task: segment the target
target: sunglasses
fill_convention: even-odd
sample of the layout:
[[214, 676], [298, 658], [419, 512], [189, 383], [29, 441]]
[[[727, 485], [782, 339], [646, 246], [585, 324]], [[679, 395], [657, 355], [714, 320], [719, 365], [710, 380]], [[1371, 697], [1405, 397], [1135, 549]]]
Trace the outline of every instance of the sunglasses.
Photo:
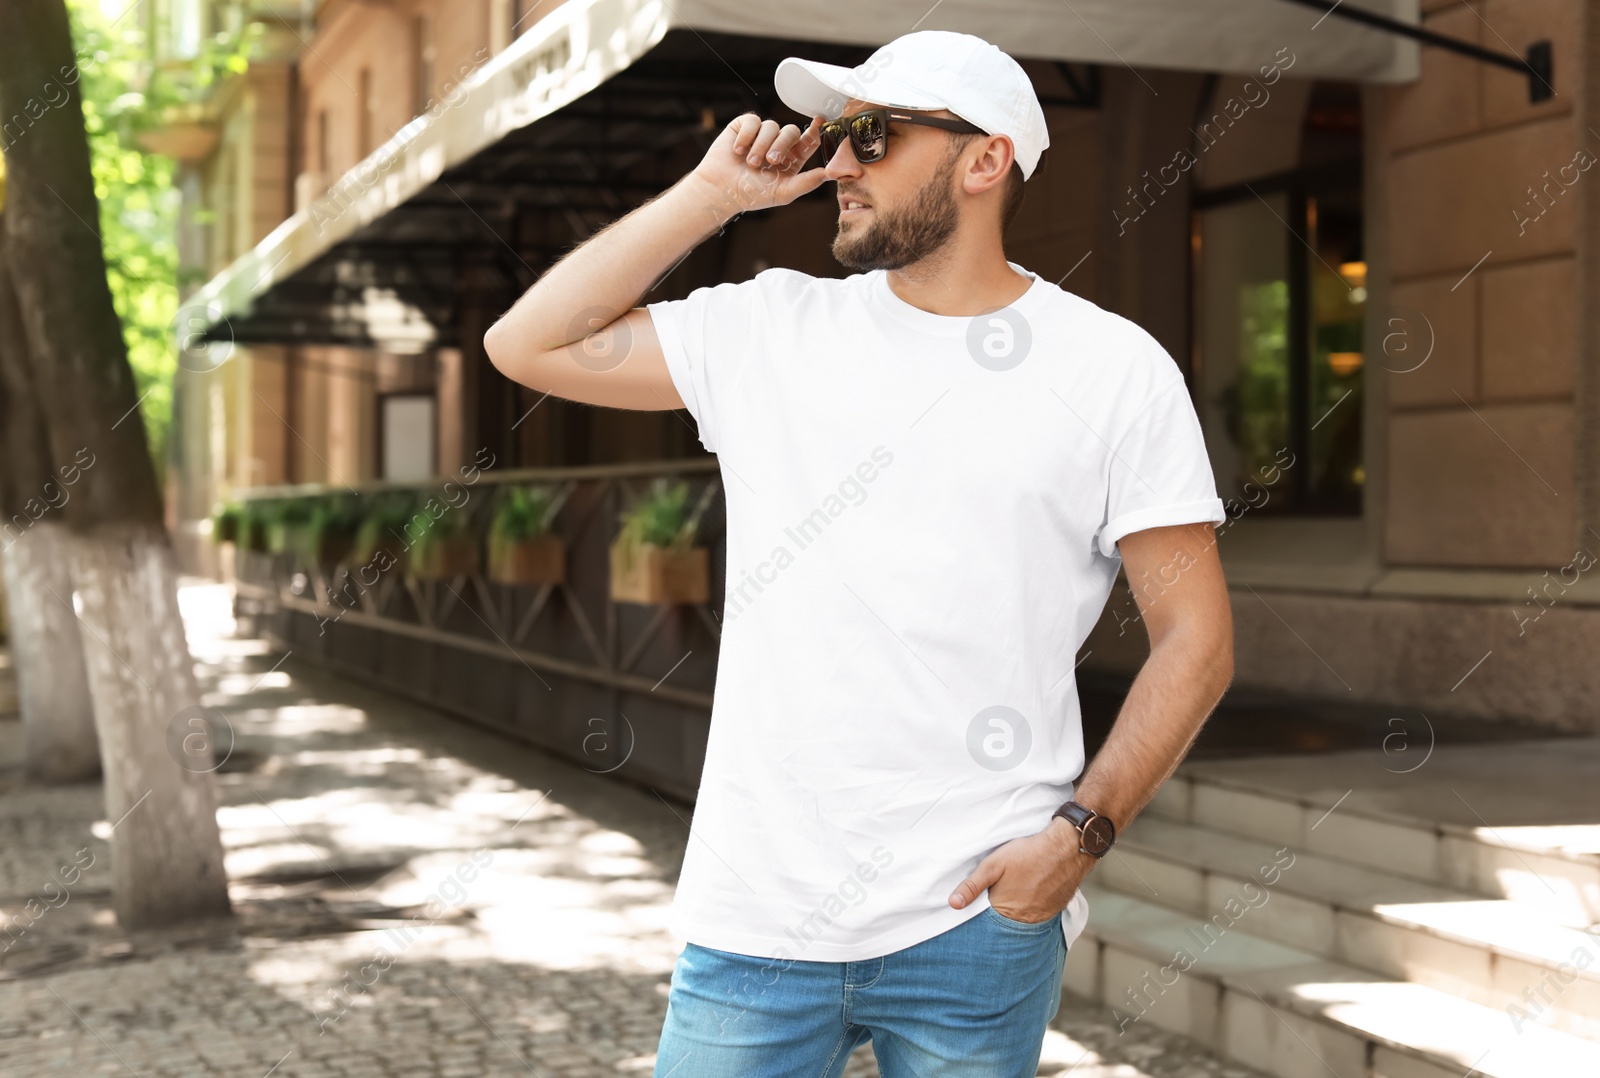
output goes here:
[[847, 137], [857, 161], [864, 164], [880, 161], [886, 156], [889, 122], [894, 122], [933, 127], [960, 133], [984, 133], [982, 129], [966, 121], [923, 116], [887, 109], [872, 109], [824, 122], [821, 129], [821, 147], [825, 162], [830, 161]]

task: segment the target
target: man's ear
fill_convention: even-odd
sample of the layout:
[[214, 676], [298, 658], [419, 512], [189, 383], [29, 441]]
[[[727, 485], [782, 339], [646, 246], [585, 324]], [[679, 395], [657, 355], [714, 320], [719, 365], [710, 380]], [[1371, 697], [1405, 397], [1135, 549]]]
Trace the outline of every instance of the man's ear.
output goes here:
[[970, 194], [978, 194], [1004, 184], [1014, 160], [1014, 148], [1009, 138], [1002, 135], [990, 136], [980, 152], [966, 171], [963, 180], [964, 190]]

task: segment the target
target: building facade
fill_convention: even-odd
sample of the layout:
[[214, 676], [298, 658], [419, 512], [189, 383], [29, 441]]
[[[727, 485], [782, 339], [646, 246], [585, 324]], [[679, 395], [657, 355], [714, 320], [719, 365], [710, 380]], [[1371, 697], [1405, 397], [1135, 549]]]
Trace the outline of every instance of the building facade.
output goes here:
[[[1007, 236], [1008, 258], [1150, 330], [1186, 372], [1230, 519], [1217, 534], [1234, 601], [1238, 687], [1394, 709], [1395, 716], [1477, 716], [1595, 730], [1600, 607], [1600, 340], [1594, 325], [1597, 116], [1595, 10], [1578, 0], [1429, 0], [1384, 8], [1402, 20], [1506, 56], [1549, 43], [1549, 94], [1507, 68], [1280, 5], [1316, 28], [1290, 34], [1269, 21], [1245, 31], [1099, 56], [1119, 29], [1112, 7], [1084, 7], [1103, 35], [1067, 34], [1068, 11], [1018, 14], [1048, 22], [1008, 26], [976, 5], [941, 7], [920, 28], [970, 29], [1019, 56], [1045, 103], [1051, 144]], [[485, 449], [509, 468], [634, 463], [704, 457], [683, 414], [608, 412], [544, 399], [501, 378], [482, 353], [482, 332], [559, 254], [692, 168], [719, 125], [746, 107], [783, 118], [770, 87], [772, 65], [789, 51], [855, 64], [873, 45], [806, 42], [804, 10], [751, 9], [736, 18], [674, 5], [676, 22], [635, 49], [634, 26], [602, 1], [323, 2], [296, 12], [194, 2], [194, 19], [264, 19], [263, 45], [249, 72], [218, 90], [208, 122], [216, 137], [185, 162], [185, 264], [212, 282], [190, 297], [175, 426], [173, 520], [192, 569], [219, 572], [206, 521], [217, 500], [263, 486], [422, 481], [452, 473]], [[659, 297], [781, 265], [830, 276], [834, 208], [826, 185], [819, 196], [741, 220], [697, 250], [659, 286]], [[1081, 657], [1084, 670], [1131, 675], [1148, 650], [1132, 589], [1160, 594], [1155, 580], [1120, 585]]]

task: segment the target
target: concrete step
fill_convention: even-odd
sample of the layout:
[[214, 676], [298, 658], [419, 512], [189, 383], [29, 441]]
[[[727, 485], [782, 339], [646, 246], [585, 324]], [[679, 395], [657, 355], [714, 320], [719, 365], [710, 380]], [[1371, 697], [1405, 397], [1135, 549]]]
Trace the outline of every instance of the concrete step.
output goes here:
[[1504, 1013], [1424, 985], [1396, 981], [1263, 938], [1237, 925], [1206, 937], [1201, 919], [1094, 884], [1092, 876], [1083, 886], [1091, 907], [1088, 924], [1070, 948], [1064, 981], [1069, 990], [1115, 1008], [1128, 1023], [1146, 1021], [1195, 1040], [1221, 1056], [1281, 1078], [1517, 1078], [1573, 1078], [1600, 1074], [1600, 1044], [1532, 1023], [1518, 1029]]
[[1319, 957], [1428, 986], [1511, 1015], [1600, 1042], [1600, 933], [1563, 923], [1544, 909], [1512, 900], [1489, 898], [1265, 842], [1144, 814], [1133, 823], [1091, 877], [1097, 884], [1224, 926], [1241, 917], [1252, 933], [1311, 952]]
[[[1570, 807], [1563, 815], [1564, 822], [1547, 826], [1461, 822], [1479, 815], [1463, 800], [1448, 771], [1421, 792], [1355, 787], [1363, 773], [1384, 775], [1390, 785], [1406, 776], [1389, 775], [1365, 753], [1350, 761], [1346, 752], [1301, 758], [1274, 757], [1227, 763], [1183, 764], [1141, 814], [1207, 827], [1465, 892], [1530, 904], [1575, 928], [1600, 923], [1600, 805], [1590, 806], [1600, 795], [1591, 770], [1580, 789], [1568, 775], [1545, 779]], [[1512, 760], [1529, 757], [1517, 770], [1508, 765], [1493, 789], [1468, 786], [1476, 802], [1532, 800], [1541, 793], [1538, 767], [1555, 748], [1540, 745], [1524, 750], [1520, 744], [1493, 750]], [[1553, 745], [1599, 767], [1600, 755], [1589, 750], [1587, 739], [1561, 739]], [[1474, 763], [1487, 766], [1474, 745]], [[1557, 814], [1544, 807], [1546, 819]]]

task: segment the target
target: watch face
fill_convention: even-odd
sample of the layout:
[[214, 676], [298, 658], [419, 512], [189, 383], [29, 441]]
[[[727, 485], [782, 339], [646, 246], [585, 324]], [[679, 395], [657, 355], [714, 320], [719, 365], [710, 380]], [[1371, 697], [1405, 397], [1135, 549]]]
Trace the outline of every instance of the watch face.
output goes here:
[[1092, 855], [1101, 856], [1110, 849], [1115, 837], [1114, 826], [1104, 816], [1096, 816], [1085, 824], [1081, 832], [1083, 848]]

